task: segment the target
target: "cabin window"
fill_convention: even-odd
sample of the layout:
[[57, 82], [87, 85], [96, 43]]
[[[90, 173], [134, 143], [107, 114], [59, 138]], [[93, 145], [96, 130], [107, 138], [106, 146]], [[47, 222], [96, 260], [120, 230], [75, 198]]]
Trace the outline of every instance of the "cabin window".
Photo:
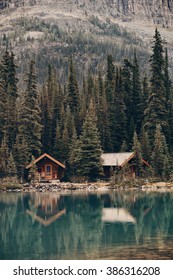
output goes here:
[[51, 173], [51, 167], [52, 166], [48, 165], [46, 167], [46, 173]]

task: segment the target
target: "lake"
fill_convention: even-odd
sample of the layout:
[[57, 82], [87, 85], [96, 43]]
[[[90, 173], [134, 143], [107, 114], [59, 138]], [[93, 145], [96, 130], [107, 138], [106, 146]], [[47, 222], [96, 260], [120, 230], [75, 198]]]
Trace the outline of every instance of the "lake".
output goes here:
[[106, 191], [108, 192], [88, 193], [84, 193], [80, 192], [71, 194], [51, 193], [0, 193], [0, 260], [13, 259], [97, 259], [120, 259], [124, 260], [133, 259], [173, 259], [173, 193], [169, 192], [160, 193], [152, 192], [148, 193], [144, 192], [128, 192]]

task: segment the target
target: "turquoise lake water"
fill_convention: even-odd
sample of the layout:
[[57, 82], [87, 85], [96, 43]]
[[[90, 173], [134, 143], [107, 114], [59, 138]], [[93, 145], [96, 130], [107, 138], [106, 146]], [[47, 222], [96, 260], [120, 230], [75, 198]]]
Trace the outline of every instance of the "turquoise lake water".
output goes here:
[[173, 193], [167, 193], [123, 192], [110, 191], [102, 193], [76, 193], [71, 194], [49, 193], [0, 193], [0, 260], [14, 259], [84, 259], [173, 259]]

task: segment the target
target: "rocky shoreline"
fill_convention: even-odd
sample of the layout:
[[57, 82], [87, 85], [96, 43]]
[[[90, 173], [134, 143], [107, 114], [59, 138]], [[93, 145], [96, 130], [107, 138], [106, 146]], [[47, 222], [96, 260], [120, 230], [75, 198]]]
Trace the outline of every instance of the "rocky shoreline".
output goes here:
[[68, 182], [66, 183], [56, 182], [52, 182], [50, 183], [39, 183], [31, 184], [27, 183], [19, 186], [7, 187], [5, 186], [0, 188], [0, 192], [64, 192], [85, 191], [89, 192], [92, 191], [107, 191], [111, 190], [120, 191], [136, 190], [143, 191], [173, 191], [173, 182], [166, 183], [164, 182], [149, 183], [141, 184], [139, 182], [135, 182], [128, 184], [111, 185], [111, 184], [107, 182], [87, 183], [72, 183]]

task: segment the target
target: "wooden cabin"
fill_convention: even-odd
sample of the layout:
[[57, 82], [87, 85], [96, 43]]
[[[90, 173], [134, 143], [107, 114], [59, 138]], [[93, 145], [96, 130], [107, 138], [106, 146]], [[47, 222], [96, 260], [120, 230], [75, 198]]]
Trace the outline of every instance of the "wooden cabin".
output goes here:
[[[121, 170], [124, 166], [128, 164], [130, 169], [129, 171], [130, 177], [135, 178], [136, 174], [135, 163], [134, 164], [135, 157], [135, 153], [133, 152], [124, 152], [122, 153], [103, 153], [101, 156], [102, 164], [105, 178], [110, 178], [112, 174], [115, 170]], [[149, 167], [149, 164], [143, 159], [142, 158], [144, 168], [147, 167]]]
[[41, 181], [57, 180], [61, 180], [63, 176], [65, 167], [65, 165], [60, 162], [46, 153], [44, 153], [39, 157], [29, 164], [26, 168], [28, 170], [34, 165], [36, 165], [37, 171], [35, 177], [36, 180]]

